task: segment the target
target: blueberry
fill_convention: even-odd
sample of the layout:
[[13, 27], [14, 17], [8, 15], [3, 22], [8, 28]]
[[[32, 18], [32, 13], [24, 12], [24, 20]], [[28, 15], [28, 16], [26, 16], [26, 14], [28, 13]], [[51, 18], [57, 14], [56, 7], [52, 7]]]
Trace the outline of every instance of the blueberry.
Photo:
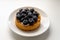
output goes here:
[[21, 14], [26, 14], [27, 15], [28, 14], [27, 10], [23, 10], [22, 12], [21, 10]]
[[21, 14], [20, 17], [21, 18], [25, 17], [25, 15], [23, 14]]
[[26, 15], [24, 18], [23, 16], [20, 20], [20, 22], [21, 22], [26, 19], [27, 21], [28, 19], [28, 17]]
[[20, 9], [19, 12], [20, 12], [24, 9]]
[[32, 14], [29, 10], [27, 17], [32, 18]]
[[30, 10], [28, 9], [27, 7], [25, 10], [26, 12]]
[[22, 11], [21, 13], [26, 13], [26, 11]]
[[24, 9], [20, 12], [22, 13], [26, 13], [25, 9]]
[[23, 18], [28, 20], [29, 18], [30, 17], [26, 16]]
[[28, 14], [29, 15], [33, 14], [29, 11]]
[[32, 18], [32, 15], [27, 15], [28, 18]]
[[26, 25], [28, 24], [28, 20], [24, 19], [26, 20], [23, 20], [23, 24]]
[[28, 20], [30, 25], [32, 25], [34, 22], [33, 18], [31, 18]]
[[21, 19], [21, 17], [20, 13], [17, 13], [16, 16], [17, 19]]
[[36, 22], [38, 18], [37, 16], [33, 16], [34, 21]]
[[38, 14], [35, 10], [33, 13], [34, 16], [35, 14], [38, 18]]
[[18, 20], [19, 18], [19, 20], [24, 17], [25, 17], [26, 14], [21, 13], [23, 14], [17, 13], [16, 16]]
[[24, 18], [22, 18], [21, 17], [20, 22], [23, 22]]
[[33, 14], [34, 9], [33, 8], [29, 10], [32, 12]]
[[27, 15], [24, 13], [20, 14], [25, 17]]

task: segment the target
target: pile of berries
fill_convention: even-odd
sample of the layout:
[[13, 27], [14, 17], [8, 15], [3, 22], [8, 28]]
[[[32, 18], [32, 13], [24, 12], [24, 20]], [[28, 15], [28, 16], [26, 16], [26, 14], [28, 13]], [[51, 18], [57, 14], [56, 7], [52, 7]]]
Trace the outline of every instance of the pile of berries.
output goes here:
[[29, 9], [28, 8], [24, 9], [20, 9], [18, 13], [17, 11], [16, 18], [25, 25], [30, 24], [28, 25], [33, 25], [33, 23], [37, 22], [38, 16], [37, 10], [36, 12], [33, 8]]

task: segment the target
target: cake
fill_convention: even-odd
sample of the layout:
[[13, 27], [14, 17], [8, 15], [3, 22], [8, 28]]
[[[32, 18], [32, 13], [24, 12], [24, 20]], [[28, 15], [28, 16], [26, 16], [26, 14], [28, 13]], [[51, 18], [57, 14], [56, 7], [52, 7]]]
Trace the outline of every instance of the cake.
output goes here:
[[40, 27], [40, 25], [41, 17], [39, 12], [37, 12], [35, 8], [26, 8], [28, 7], [24, 8], [19, 9], [19, 10], [16, 14], [16, 16], [15, 23], [18, 28], [25, 31], [30, 31], [35, 30]]

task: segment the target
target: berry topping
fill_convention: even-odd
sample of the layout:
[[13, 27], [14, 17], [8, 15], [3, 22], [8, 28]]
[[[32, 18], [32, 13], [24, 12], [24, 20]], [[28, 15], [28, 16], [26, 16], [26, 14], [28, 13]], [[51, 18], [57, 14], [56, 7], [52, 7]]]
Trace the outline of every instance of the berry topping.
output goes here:
[[37, 10], [36, 12], [33, 8], [31, 9], [26, 8], [24, 9], [20, 9], [18, 13], [17, 11], [16, 18], [25, 25], [30, 24], [28, 25], [33, 25], [34, 23], [35, 22], [36, 22], [38, 18], [38, 15]]

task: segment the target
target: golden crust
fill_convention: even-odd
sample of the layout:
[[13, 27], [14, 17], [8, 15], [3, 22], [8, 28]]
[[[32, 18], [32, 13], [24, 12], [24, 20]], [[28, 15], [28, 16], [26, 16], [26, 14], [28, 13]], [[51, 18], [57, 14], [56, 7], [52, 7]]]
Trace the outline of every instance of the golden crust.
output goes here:
[[20, 29], [27, 31], [34, 30], [38, 28], [40, 26], [41, 16], [39, 14], [38, 18], [37, 23], [36, 21], [33, 25], [29, 25], [27, 26], [23, 25], [20, 21], [16, 19], [15, 22], [16, 26]]

